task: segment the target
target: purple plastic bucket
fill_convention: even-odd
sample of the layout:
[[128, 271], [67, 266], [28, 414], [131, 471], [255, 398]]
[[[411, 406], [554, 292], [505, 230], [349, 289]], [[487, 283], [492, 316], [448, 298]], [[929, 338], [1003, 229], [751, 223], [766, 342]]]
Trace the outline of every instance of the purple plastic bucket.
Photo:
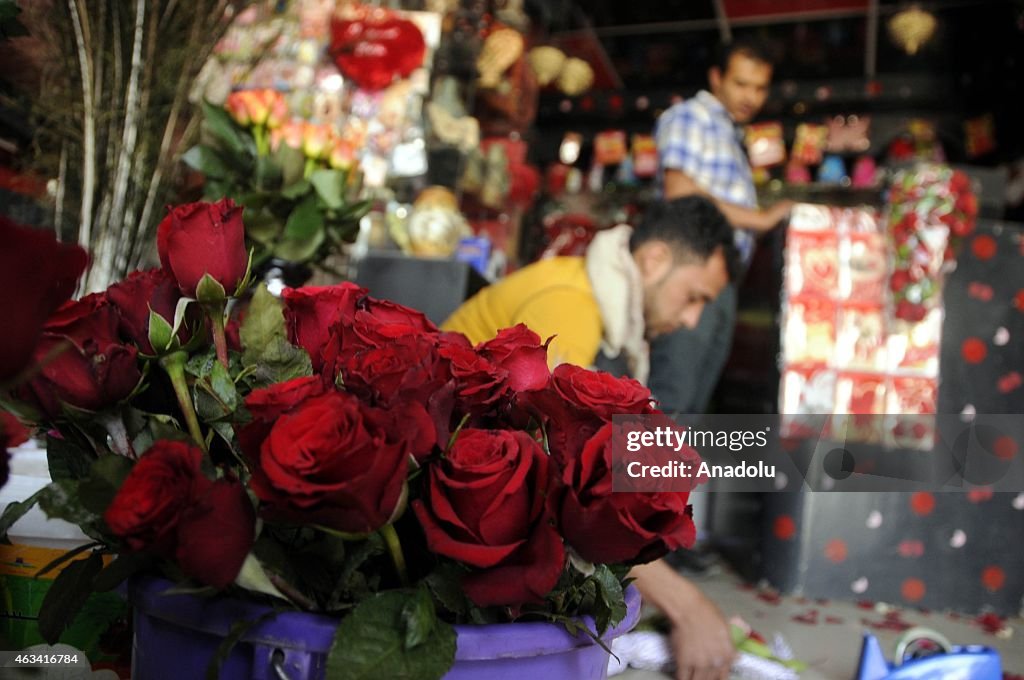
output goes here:
[[[163, 594], [175, 585], [166, 580], [146, 579], [132, 581], [128, 593], [134, 609], [132, 680], [175, 680], [204, 677], [208, 664], [233, 625], [240, 620], [253, 620], [271, 611], [268, 607], [243, 600], [224, 597], [207, 598], [185, 594]], [[520, 680], [604, 680], [607, 676], [608, 653], [585, 635], [570, 636], [561, 625], [539, 622], [477, 626], [457, 626], [456, 661], [444, 680]], [[224, 662], [220, 677], [225, 680], [323, 680], [327, 657], [338, 622], [330, 617], [299, 612], [284, 612], [250, 629]], [[602, 636], [606, 642], [631, 630], [640, 616], [640, 596], [632, 585], [626, 591], [627, 616], [621, 623]]]

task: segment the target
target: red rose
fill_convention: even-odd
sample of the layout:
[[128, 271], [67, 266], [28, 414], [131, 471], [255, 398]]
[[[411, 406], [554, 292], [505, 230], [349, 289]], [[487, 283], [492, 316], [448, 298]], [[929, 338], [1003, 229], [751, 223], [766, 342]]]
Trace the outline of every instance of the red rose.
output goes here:
[[386, 407], [400, 399], [409, 399], [424, 403], [449, 380], [447, 368], [439, 356], [433, 340], [421, 335], [406, 335], [385, 346], [368, 348], [354, 354], [343, 365], [341, 372], [346, 390], [359, 396], [375, 406]]
[[978, 209], [978, 204], [977, 197], [972, 192], [965, 192], [957, 197], [955, 204], [955, 210], [964, 213], [966, 217], [973, 218], [977, 215]]
[[552, 384], [556, 392], [569, 403], [605, 421], [610, 421], [613, 414], [638, 414], [656, 412], [651, 405], [651, 392], [637, 381], [630, 378], [613, 376], [605, 372], [589, 370], [568, 364], [562, 364], [552, 372]]
[[516, 392], [538, 390], [546, 386], [550, 378], [550, 371], [547, 364], [547, 343], [542, 345], [539, 336], [521, 323], [516, 326], [500, 330], [495, 338], [478, 345], [477, 350], [482, 356], [508, 371], [508, 383], [511, 389]]
[[219, 479], [203, 489], [202, 493], [194, 497], [182, 516], [178, 529], [178, 543], [174, 560], [186, 575], [218, 588], [225, 588], [235, 580], [255, 540], [255, 512], [244, 485], [235, 479]]
[[968, 175], [962, 171], [956, 170], [951, 174], [949, 186], [951, 192], [955, 194], [970, 190], [971, 186], [971, 181]]
[[905, 270], [895, 270], [890, 279], [890, 289], [894, 292], [899, 292], [903, 290], [911, 283], [911, 276], [909, 272]]
[[253, 390], [246, 399], [245, 404], [251, 418], [250, 422], [237, 430], [238, 441], [244, 451], [257, 451], [275, 423], [280, 417], [313, 396], [319, 396], [325, 392], [325, 387], [317, 377], [298, 377], [282, 383], [277, 383], [265, 388]]
[[5, 320], [4, 329], [0, 336], [0, 385], [13, 377], [28, 365], [45, 320], [74, 292], [77, 279], [84, 269], [88, 259], [86, 252], [78, 246], [63, 244], [55, 240], [51, 232], [19, 226], [0, 215], [0, 292], [0, 319]]
[[323, 352], [323, 373], [333, 376], [356, 353], [362, 350], [390, 345], [398, 339], [408, 336], [424, 336], [435, 338], [439, 331], [421, 312], [387, 301], [366, 297], [350, 319], [332, 323], [332, 335]]
[[0, 407], [0, 447], [16, 447], [28, 440], [31, 432], [13, 415]]
[[7, 482], [9, 470], [8, 465], [8, 448], [18, 446], [29, 438], [30, 432], [23, 424], [7, 411], [0, 409], [0, 488]]
[[617, 378], [606, 372], [594, 371], [563, 363], [554, 369], [549, 387], [526, 397], [533, 411], [546, 425], [551, 452], [561, 464], [568, 458], [577, 456], [585, 443], [615, 414], [650, 414], [659, 412], [651, 406], [651, 392], [638, 382], [629, 378]]
[[563, 487], [559, 494], [557, 514], [560, 527], [567, 541], [583, 558], [596, 563], [640, 563], [655, 560], [670, 550], [693, 545], [696, 535], [686, 492], [650, 492], [644, 493], [612, 492], [612, 424], [607, 423], [584, 446], [580, 455], [569, 459], [562, 473]]
[[924, 305], [911, 303], [907, 300], [901, 300], [896, 304], [895, 315], [897, 318], [912, 322], [918, 322], [924, 319], [927, 314], [927, 309]]
[[[106, 293], [107, 298], [119, 311], [119, 332], [124, 339], [135, 343], [140, 350], [148, 354], [155, 353], [149, 340], [149, 328], [150, 310], [164, 318], [169, 324], [173, 325], [177, 302], [182, 297], [173, 277], [163, 269], [156, 268], [148, 270], [133, 272], [124, 280], [109, 287]], [[183, 343], [188, 341], [183, 327], [179, 332], [179, 337]]]
[[368, 311], [382, 324], [406, 326], [414, 332], [422, 334], [433, 334], [438, 332], [437, 327], [420, 311], [386, 300], [377, 299], [370, 297], [368, 301]]
[[247, 272], [248, 256], [244, 243], [243, 207], [235, 205], [231, 199], [222, 199], [214, 203], [200, 202], [173, 207], [157, 228], [158, 253], [163, 268], [173, 275], [181, 292], [188, 297], [195, 297], [199, 281], [207, 274], [223, 286], [228, 296], [232, 296]]
[[463, 586], [468, 596], [479, 606], [516, 605], [542, 601], [556, 584], [563, 568], [564, 550], [561, 539], [551, 522], [546, 500], [551, 478], [548, 458], [537, 442], [521, 431], [467, 429], [462, 431], [442, 461], [430, 467], [427, 490], [423, 499], [414, 501], [413, 506], [431, 550], [478, 569], [464, 577]]
[[302, 524], [315, 524], [346, 532], [360, 534], [374, 531], [393, 519], [401, 506], [411, 445], [394, 414], [364, 405], [354, 396], [335, 391], [308, 399], [277, 420], [258, 450], [243, 450], [252, 466], [251, 486], [264, 505], [264, 515], [269, 519]]
[[131, 550], [151, 552], [165, 559], [174, 559], [187, 576], [222, 589], [234, 581], [254, 541], [255, 531], [255, 514], [242, 485], [236, 481], [207, 479], [201, 472], [202, 451], [184, 442], [159, 440], [141, 457], [124, 481], [103, 517], [108, 526]]
[[508, 378], [509, 372], [497, 364], [490, 361], [473, 349], [466, 349], [456, 345], [448, 345], [439, 350], [440, 356], [449, 361], [451, 376], [455, 382], [456, 398], [458, 404], [464, 411], [476, 413], [487, 410], [503, 397], [507, 396], [509, 392]]
[[351, 323], [358, 304], [366, 295], [367, 291], [351, 283], [347, 283], [326, 287], [310, 287], [298, 289], [286, 289], [283, 294], [284, 311], [290, 342], [303, 348], [309, 353], [314, 370], [319, 371], [323, 365], [322, 353], [332, 334], [332, 329], [339, 321], [347, 324]]
[[103, 296], [95, 294], [63, 305], [45, 325], [43, 335], [35, 351], [34, 360], [43, 366], [39, 374], [20, 390], [19, 394], [36, 405], [51, 419], [60, 415], [62, 402], [81, 409], [98, 411], [127, 397], [139, 382], [141, 375], [137, 365], [137, 349], [133, 346], [122, 344], [117, 334], [118, 314]]

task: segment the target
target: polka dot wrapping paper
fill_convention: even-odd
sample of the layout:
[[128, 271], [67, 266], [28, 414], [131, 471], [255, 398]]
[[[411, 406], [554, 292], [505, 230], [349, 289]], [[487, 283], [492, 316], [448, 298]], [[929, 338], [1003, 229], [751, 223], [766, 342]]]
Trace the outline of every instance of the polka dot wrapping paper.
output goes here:
[[[1015, 548], [1024, 532], [1024, 492], [995, 493], [983, 487], [970, 487], [962, 492], [836, 493], [766, 494], [763, 530], [764, 576], [784, 592], [798, 591], [806, 596], [886, 603], [975, 615], [987, 610], [1000, 617], [1019, 613], [1024, 591], [1024, 551]], [[1019, 226], [982, 220], [973, 234], [965, 238], [955, 269], [947, 275], [942, 295], [945, 310], [941, 343], [937, 405], [939, 414], [1024, 414], [1024, 240]], [[838, 404], [878, 399], [876, 391], [854, 374], [839, 374], [837, 381]], [[1024, 442], [1005, 434], [991, 445], [995, 456], [1008, 461], [1024, 454]], [[899, 393], [909, 400], [902, 408], [912, 408], [910, 401], [928, 396], [910, 384]], [[866, 611], [865, 619], [877, 619], [873, 612]]]

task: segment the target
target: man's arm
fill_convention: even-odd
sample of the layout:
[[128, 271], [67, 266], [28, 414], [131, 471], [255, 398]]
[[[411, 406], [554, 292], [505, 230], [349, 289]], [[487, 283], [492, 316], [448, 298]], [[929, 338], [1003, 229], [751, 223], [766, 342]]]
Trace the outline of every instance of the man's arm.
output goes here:
[[676, 666], [676, 680], [727, 680], [735, 653], [728, 624], [719, 609], [694, 584], [677, 573], [663, 559], [651, 563], [634, 567], [630, 573], [645, 601], [657, 607], [672, 624], [671, 644]]
[[734, 227], [760, 232], [770, 231], [788, 215], [794, 203], [789, 200], [780, 201], [765, 209], [749, 208], [722, 200], [707, 193], [682, 170], [666, 168], [664, 172], [664, 198], [671, 199], [697, 194], [712, 200]]

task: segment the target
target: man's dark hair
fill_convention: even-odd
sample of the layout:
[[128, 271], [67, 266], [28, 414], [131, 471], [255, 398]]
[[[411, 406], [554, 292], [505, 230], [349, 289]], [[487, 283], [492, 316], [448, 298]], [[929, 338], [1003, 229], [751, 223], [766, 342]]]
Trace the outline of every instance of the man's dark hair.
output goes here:
[[774, 55], [768, 45], [762, 41], [751, 39], [741, 39], [720, 45], [717, 51], [715, 63], [721, 73], [725, 74], [728, 69], [730, 61], [733, 55], [741, 55], [756, 61], [765, 63], [773, 67], [775, 63]]
[[658, 201], [651, 204], [645, 212], [643, 218], [632, 234], [630, 241], [630, 250], [634, 251], [645, 242], [659, 240], [668, 244], [672, 249], [674, 256], [681, 262], [706, 262], [718, 248], [722, 249], [730, 281], [737, 281], [740, 269], [739, 254], [734, 242], [733, 228], [720, 211], [709, 199], [694, 195], [666, 201]]

